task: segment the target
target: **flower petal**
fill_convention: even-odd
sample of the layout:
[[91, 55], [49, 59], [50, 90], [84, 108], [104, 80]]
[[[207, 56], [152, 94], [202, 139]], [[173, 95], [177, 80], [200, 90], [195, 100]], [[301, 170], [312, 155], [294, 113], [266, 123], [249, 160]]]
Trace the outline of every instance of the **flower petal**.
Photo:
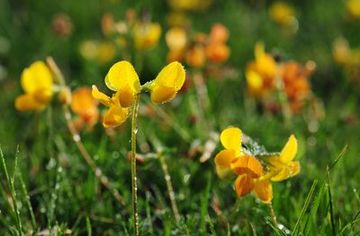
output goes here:
[[294, 135], [291, 135], [288, 141], [282, 150], [280, 156], [280, 161], [284, 163], [287, 163], [291, 161], [295, 158], [297, 151], [298, 147], [297, 140]]
[[286, 165], [284, 165], [281, 169], [273, 170], [274, 171], [274, 175], [272, 176], [271, 181], [278, 182], [285, 180], [292, 177], [296, 175], [300, 172], [300, 166], [299, 162], [291, 162]]
[[258, 181], [255, 183], [255, 187], [254, 189], [257, 196], [261, 201], [265, 203], [269, 203], [272, 201], [273, 195], [272, 186], [270, 182], [268, 181]]
[[23, 112], [24, 111], [38, 111], [44, 109], [46, 106], [46, 104], [40, 102], [35, 99], [34, 98], [31, 94], [26, 94], [24, 95], [18, 96], [15, 101], [15, 108], [19, 111]]
[[127, 107], [131, 106], [135, 96], [140, 92], [140, 83], [139, 78], [132, 64], [126, 61], [121, 61], [114, 64], [110, 69], [105, 79], [105, 82], [108, 88], [119, 93], [118, 95], [120, 102], [123, 107]]
[[239, 175], [235, 181], [235, 189], [238, 197], [241, 197], [246, 195], [249, 193], [254, 189], [255, 185], [253, 180], [249, 175], [245, 174], [241, 175]]
[[253, 178], [257, 178], [263, 175], [263, 168], [261, 164], [255, 157], [249, 156], [242, 156], [233, 161], [230, 165], [231, 169], [237, 174], [246, 174]]
[[184, 68], [181, 63], [180, 63], [176, 61], [170, 63], [161, 70], [154, 81], [153, 82], [153, 86], [157, 86], [172, 87], [175, 91], [179, 91], [182, 87], [184, 83], [186, 78], [185, 76], [185, 72]]
[[29, 67], [23, 70], [21, 77], [21, 85], [25, 92], [28, 93], [32, 93], [39, 90], [46, 90], [51, 92], [52, 95], [53, 78], [51, 72], [44, 62], [40, 61], [35, 61], [37, 62], [32, 63]]
[[240, 129], [239, 128], [231, 127], [222, 131], [221, 135], [220, 136], [220, 140], [223, 146], [227, 149], [233, 150], [235, 151], [235, 155], [238, 156], [240, 153], [241, 149], [241, 145], [242, 133]]
[[172, 87], [167, 87], [159, 85], [160, 86], [154, 86], [152, 90], [151, 91], [151, 101], [155, 103], [165, 103], [172, 100], [176, 95], [177, 91]]
[[220, 178], [224, 178], [228, 176], [232, 173], [232, 170], [230, 168], [230, 163], [236, 159], [235, 154], [236, 153], [232, 150], [222, 150], [215, 156], [215, 160], [216, 170], [217, 173]]
[[127, 108], [122, 108], [121, 106], [117, 105], [112, 105], [105, 114], [103, 120], [103, 124], [105, 128], [112, 128], [121, 125], [127, 118], [129, 113], [129, 109]]
[[110, 106], [112, 103], [112, 101], [110, 97], [109, 97], [105, 94], [99, 91], [95, 85], [93, 85], [92, 88], [92, 96], [101, 103], [105, 105], [106, 106]]

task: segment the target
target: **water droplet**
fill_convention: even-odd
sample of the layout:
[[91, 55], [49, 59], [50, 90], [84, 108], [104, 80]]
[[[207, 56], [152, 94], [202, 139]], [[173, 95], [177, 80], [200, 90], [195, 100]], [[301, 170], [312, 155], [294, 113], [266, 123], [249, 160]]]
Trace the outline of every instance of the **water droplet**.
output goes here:
[[79, 142], [81, 139], [79, 135], [78, 134], [74, 134], [76, 135], [73, 135], [73, 139], [75, 142]]

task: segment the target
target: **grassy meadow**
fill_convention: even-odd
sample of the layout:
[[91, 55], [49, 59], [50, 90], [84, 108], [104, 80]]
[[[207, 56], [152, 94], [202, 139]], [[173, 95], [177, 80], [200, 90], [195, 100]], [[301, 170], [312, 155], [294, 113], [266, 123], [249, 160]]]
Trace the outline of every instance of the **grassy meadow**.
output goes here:
[[[0, 0], [0, 235], [360, 235], [360, 128], [359, 124], [360, 106], [360, 0], [275, 1], [249, 0], [138, 1], [122, 0], [71, 1], [28, 0]], [[230, 127], [238, 127], [243, 132], [240, 141], [234, 133], [225, 140], [223, 131]], [[122, 59], [131, 62], [139, 78], [135, 76], [129, 64], [119, 64], [115, 77], [108, 70]], [[134, 223], [134, 174], [136, 173], [138, 228]], [[287, 146], [293, 154], [288, 162], [271, 162], [283, 157]], [[214, 161], [224, 149], [232, 162]], [[112, 98], [96, 96], [93, 85]], [[286, 144], [292, 134], [296, 137], [296, 147]], [[220, 168], [226, 168], [230, 175], [223, 178]], [[241, 158], [249, 158], [257, 164], [243, 163]], [[172, 61], [179, 61], [183, 66], [172, 64], [166, 67]], [[256, 192], [262, 182], [268, 185]]]

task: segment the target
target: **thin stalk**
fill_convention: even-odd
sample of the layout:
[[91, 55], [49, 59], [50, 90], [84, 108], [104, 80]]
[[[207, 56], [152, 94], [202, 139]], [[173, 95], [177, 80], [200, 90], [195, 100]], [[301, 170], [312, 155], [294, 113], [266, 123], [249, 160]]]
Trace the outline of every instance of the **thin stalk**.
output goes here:
[[167, 188], [172, 209], [176, 222], [179, 223], [180, 219], [180, 215], [178, 209], [175, 197], [175, 195], [172, 183], [170, 174], [169, 173], [168, 168], [164, 155], [160, 154], [159, 153], [158, 157], [161, 164], [162, 169], [164, 174], [164, 178], [165, 178]]
[[132, 190], [132, 205], [133, 217], [134, 231], [134, 235], [137, 236], [139, 235], [139, 224], [138, 213], [137, 192], [137, 186], [136, 165], [136, 146], [137, 124], [137, 119], [139, 104], [139, 95], [136, 95], [135, 101], [133, 105], [132, 111], [131, 130], [131, 168]]
[[279, 72], [281, 69], [282, 65], [279, 65], [280, 68], [277, 73], [276, 78], [276, 84], [275, 84], [278, 91], [278, 96], [280, 103], [283, 116], [287, 125], [290, 124], [292, 116], [293, 115], [291, 110], [288, 98], [285, 91], [285, 86], [283, 81]]
[[[6, 165], [4, 156], [2, 151], [0, 147], [0, 154], [1, 162], [5, 175], [6, 181], [8, 185], [9, 191], [10, 196], [13, 204], [10, 204], [10, 205], [14, 212], [16, 223], [16, 225], [19, 235], [23, 235], [23, 228], [20, 216], [20, 212], [18, 208], [16, 196], [15, 186], [14, 181], [15, 179], [10, 177], [8, 173], [7, 167]], [[15, 157], [15, 168], [14, 173], [16, 172], [17, 160], [17, 154]]]
[[[66, 121], [67, 126], [78, 149], [82, 157], [95, 174], [96, 177], [104, 187], [110, 191], [113, 196], [122, 206], [126, 206], [126, 204], [119, 192], [111, 186], [110, 182], [107, 176], [105, 176], [100, 168], [96, 164], [82, 142], [80, 134], [77, 131], [75, 127], [72, 122], [72, 116], [68, 104], [65, 104], [63, 107], [64, 116]], [[47, 58], [47, 63], [50, 68], [54, 74], [56, 79], [57, 79], [60, 86], [66, 87], [66, 83], [63, 75], [61, 71], [51, 56]]]
[[270, 206], [269, 207], [271, 217], [274, 224], [278, 229], [279, 226], [275, 212], [273, 208], [272, 203], [266, 205]]
[[26, 206], [28, 209], [30, 215], [32, 227], [34, 231], [37, 231], [37, 226], [33, 209], [30, 201], [30, 197], [25, 184], [21, 173], [20, 172], [18, 173], [20, 184], [21, 184], [21, 188], [24, 196], [25, 196], [25, 200]]
[[102, 171], [96, 164], [93, 160], [91, 156], [88, 152], [81, 140], [81, 137], [74, 126], [72, 122], [72, 116], [70, 111], [67, 105], [64, 105], [63, 109], [64, 115], [68, 129], [70, 132], [72, 136], [73, 141], [74, 141], [80, 153], [82, 158], [84, 159], [86, 163], [91, 169], [95, 174], [96, 177], [105, 188], [108, 189], [116, 200], [118, 202], [123, 206], [127, 206], [124, 200], [118, 191], [114, 188], [112, 186], [107, 176], [104, 175]]

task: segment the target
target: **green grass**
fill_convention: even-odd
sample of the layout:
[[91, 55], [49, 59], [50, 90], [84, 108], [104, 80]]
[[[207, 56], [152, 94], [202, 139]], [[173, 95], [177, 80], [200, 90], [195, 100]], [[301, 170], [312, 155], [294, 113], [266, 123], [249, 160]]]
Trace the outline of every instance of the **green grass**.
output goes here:
[[[207, 32], [213, 23], [221, 22], [230, 28], [231, 57], [227, 65], [237, 70], [236, 78], [221, 80], [207, 79], [210, 106], [205, 118], [210, 127], [206, 128], [203, 121], [191, 122], [191, 117], [199, 115], [196, 91], [192, 88], [185, 93], [181, 93], [173, 103], [155, 106], [158, 115], [149, 117], [139, 114], [137, 152], [145, 158], [143, 163], [138, 165], [138, 193], [141, 235], [288, 235], [356, 235], [360, 233], [359, 157], [360, 149], [359, 102], [358, 85], [349, 82], [341, 68], [334, 65], [331, 56], [332, 41], [339, 35], [345, 35], [353, 48], [360, 47], [357, 31], [360, 22], [347, 20], [343, 1], [302, 1], [293, 3], [298, 13], [300, 28], [296, 34], [289, 35], [268, 19], [266, 10], [269, 4], [262, 1], [242, 1], [214, 1], [208, 12], [190, 13], [193, 30]], [[0, 36], [10, 42], [10, 50], [0, 54], [0, 65], [6, 68], [8, 74], [0, 83], [0, 149], [0, 235], [18, 235], [49, 231], [53, 234], [63, 235], [70, 232], [74, 235], [132, 235], [131, 210], [131, 179], [128, 155], [130, 148], [130, 119], [112, 135], [108, 136], [99, 122], [92, 130], [81, 131], [82, 142], [96, 164], [108, 178], [111, 188], [116, 189], [124, 200], [124, 204], [119, 203], [108, 189], [104, 187], [82, 157], [67, 127], [62, 108], [54, 101], [49, 108], [40, 113], [18, 113], [14, 107], [14, 100], [21, 92], [19, 80], [21, 71], [33, 61], [52, 55], [59, 64], [71, 88], [94, 84], [103, 87], [103, 78], [111, 64], [101, 65], [83, 60], [78, 52], [78, 44], [85, 39], [101, 39], [100, 23], [102, 12], [111, 11], [121, 20], [127, 7], [150, 10], [153, 20], [161, 23], [165, 32], [168, 7], [159, 1], [126, 1], [113, 5], [108, 1], [35, 1], [0, 1]], [[280, 183], [273, 183], [274, 197], [272, 205], [279, 225], [274, 224], [269, 206], [261, 203], [252, 195], [237, 200], [231, 181], [220, 180], [216, 175], [213, 158], [222, 146], [216, 142], [216, 148], [207, 162], [199, 162], [205, 143], [228, 126], [237, 126], [271, 151], [280, 151], [290, 134], [294, 133], [300, 142], [297, 158], [301, 164], [300, 175]], [[326, 114], [315, 130], [310, 127], [311, 111], [306, 110], [286, 124], [280, 114], [273, 115], [259, 111], [246, 94], [244, 75], [246, 63], [253, 59], [253, 46], [258, 39], [264, 40], [268, 50], [280, 51], [285, 57], [301, 61], [314, 60], [317, 64], [317, 69], [311, 80], [314, 94], [323, 102]], [[163, 33], [159, 45], [145, 54], [141, 78], [145, 81], [153, 78], [165, 62], [166, 47]], [[50, 20], [57, 12], [66, 12], [74, 23], [74, 33], [67, 39], [56, 37], [51, 30]], [[181, 220], [177, 222], [174, 216], [161, 163], [158, 158], [160, 145], [171, 179]], [[153, 106], [145, 95], [141, 100], [140, 110], [146, 106]], [[349, 123], [349, 117], [356, 121]]]

